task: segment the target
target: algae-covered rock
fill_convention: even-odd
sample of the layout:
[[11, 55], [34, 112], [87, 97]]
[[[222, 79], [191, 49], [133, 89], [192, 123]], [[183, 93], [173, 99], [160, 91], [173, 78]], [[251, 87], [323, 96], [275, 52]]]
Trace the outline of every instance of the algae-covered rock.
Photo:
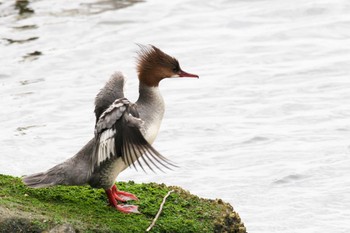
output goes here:
[[38, 233], [42, 232], [42, 229], [34, 223], [32, 223], [29, 219], [25, 218], [13, 217], [6, 218], [6, 216], [2, 216], [0, 218], [4, 218], [0, 221], [0, 233], [7, 233], [12, 232], [12, 233], [16, 232], [29, 233]]
[[74, 228], [71, 224], [61, 224], [63, 225], [58, 225], [51, 229], [48, 233], [76, 233], [75, 229]]
[[231, 205], [220, 200], [211, 200], [200, 198], [178, 187], [169, 187], [163, 184], [150, 183], [146, 184], [137, 184], [133, 182], [117, 182], [118, 188], [136, 194], [140, 200], [130, 203], [139, 205], [140, 214], [123, 214], [108, 206], [104, 190], [93, 189], [88, 186], [61, 186], [39, 189], [32, 189], [24, 186], [20, 178], [15, 178], [10, 176], [0, 175], [0, 232], [49, 232], [66, 227], [67, 232], [134, 232], [144, 232], [150, 224], [157, 213], [163, 198], [170, 190], [175, 190], [167, 199], [160, 216], [155, 225], [150, 232], [223, 232], [244, 233], [246, 230], [239, 216], [233, 209]]

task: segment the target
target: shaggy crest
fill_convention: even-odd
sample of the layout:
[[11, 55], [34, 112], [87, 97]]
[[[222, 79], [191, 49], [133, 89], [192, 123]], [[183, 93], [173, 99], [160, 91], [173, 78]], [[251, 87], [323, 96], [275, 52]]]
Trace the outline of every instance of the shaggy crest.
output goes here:
[[[169, 77], [172, 75], [177, 73], [180, 69], [179, 63], [176, 58], [170, 56], [162, 51], [156, 47], [152, 45], [145, 46], [145, 45], [138, 44], [140, 51], [138, 51], [137, 68], [138, 73], [140, 81], [142, 81], [151, 86], [157, 86], [159, 82], [164, 78]], [[155, 73], [156, 69], [159, 72]]]

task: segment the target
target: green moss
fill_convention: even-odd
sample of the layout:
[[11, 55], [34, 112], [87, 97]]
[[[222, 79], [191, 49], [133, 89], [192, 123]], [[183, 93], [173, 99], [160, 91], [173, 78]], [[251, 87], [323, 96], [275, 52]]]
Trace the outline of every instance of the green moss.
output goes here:
[[219, 200], [208, 200], [197, 197], [178, 187], [169, 187], [162, 184], [151, 183], [147, 184], [137, 184], [133, 182], [117, 182], [118, 188], [136, 194], [141, 201], [135, 202], [129, 202], [139, 205], [140, 214], [123, 214], [108, 206], [104, 190], [93, 189], [88, 186], [61, 186], [39, 189], [32, 189], [25, 186], [20, 179], [9, 176], [0, 175], [0, 216], [7, 216], [0, 220], [0, 232], [6, 232], [5, 226], [17, 225], [12, 221], [19, 221], [18, 225], [22, 224], [33, 229], [33, 232], [51, 228], [58, 224], [69, 223], [79, 232], [144, 232], [154, 218], [165, 195], [171, 190], [176, 190], [167, 199], [162, 212], [151, 232], [233, 232], [242, 233], [246, 232], [245, 228], [238, 215], [230, 205]]

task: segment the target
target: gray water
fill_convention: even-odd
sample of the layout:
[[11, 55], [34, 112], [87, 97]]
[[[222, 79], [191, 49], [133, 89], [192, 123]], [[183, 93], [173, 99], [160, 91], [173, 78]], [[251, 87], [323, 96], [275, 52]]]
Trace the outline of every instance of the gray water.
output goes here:
[[202, 1], [196, 0], [104, 1], [88, 0], [32, 1], [16, 6], [14, 1], [0, 0], [0, 110], [0, 173], [19, 176], [45, 170], [75, 154], [93, 135], [94, 124], [93, 103], [95, 95], [114, 71], [121, 70], [128, 78], [127, 97], [134, 102], [138, 94], [135, 66], [136, 43], [153, 44], [179, 59], [183, 70], [200, 75], [200, 79], [166, 80], [160, 84], [167, 106], [161, 129], [154, 146], [163, 154], [180, 165], [179, 169], [162, 174], [146, 174], [130, 168], [120, 175], [119, 180], [133, 180], [137, 182], [157, 182], [181, 186], [202, 197], [220, 198], [231, 203], [241, 216], [249, 232], [350, 232], [350, 154], [350, 2], [346, 0], [318, 0], [302, 1], [256, 0], [252, 1], [232, 0]]

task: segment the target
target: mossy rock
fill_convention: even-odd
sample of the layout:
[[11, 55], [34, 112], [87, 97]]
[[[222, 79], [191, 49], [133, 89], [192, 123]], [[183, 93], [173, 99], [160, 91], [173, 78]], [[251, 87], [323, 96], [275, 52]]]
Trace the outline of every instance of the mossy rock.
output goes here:
[[150, 183], [146, 184], [137, 184], [133, 182], [118, 182], [116, 186], [120, 189], [136, 194], [141, 201], [129, 203], [138, 205], [141, 214], [123, 214], [108, 206], [104, 190], [93, 189], [88, 186], [58, 186], [49, 188], [35, 189], [26, 187], [19, 178], [4, 175], [0, 175], [0, 232], [40, 232], [47, 231], [58, 225], [69, 224], [78, 232], [145, 232], [155, 216], [164, 197], [170, 190], [174, 190], [167, 199], [161, 214], [155, 225], [150, 232], [225, 232], [244, 233], [246, 230], [239, 216], [233, 209], [231, 205], [220, 200], [211, 200], [200, 198], [178, 187], [169, 187], [163, 184]]

